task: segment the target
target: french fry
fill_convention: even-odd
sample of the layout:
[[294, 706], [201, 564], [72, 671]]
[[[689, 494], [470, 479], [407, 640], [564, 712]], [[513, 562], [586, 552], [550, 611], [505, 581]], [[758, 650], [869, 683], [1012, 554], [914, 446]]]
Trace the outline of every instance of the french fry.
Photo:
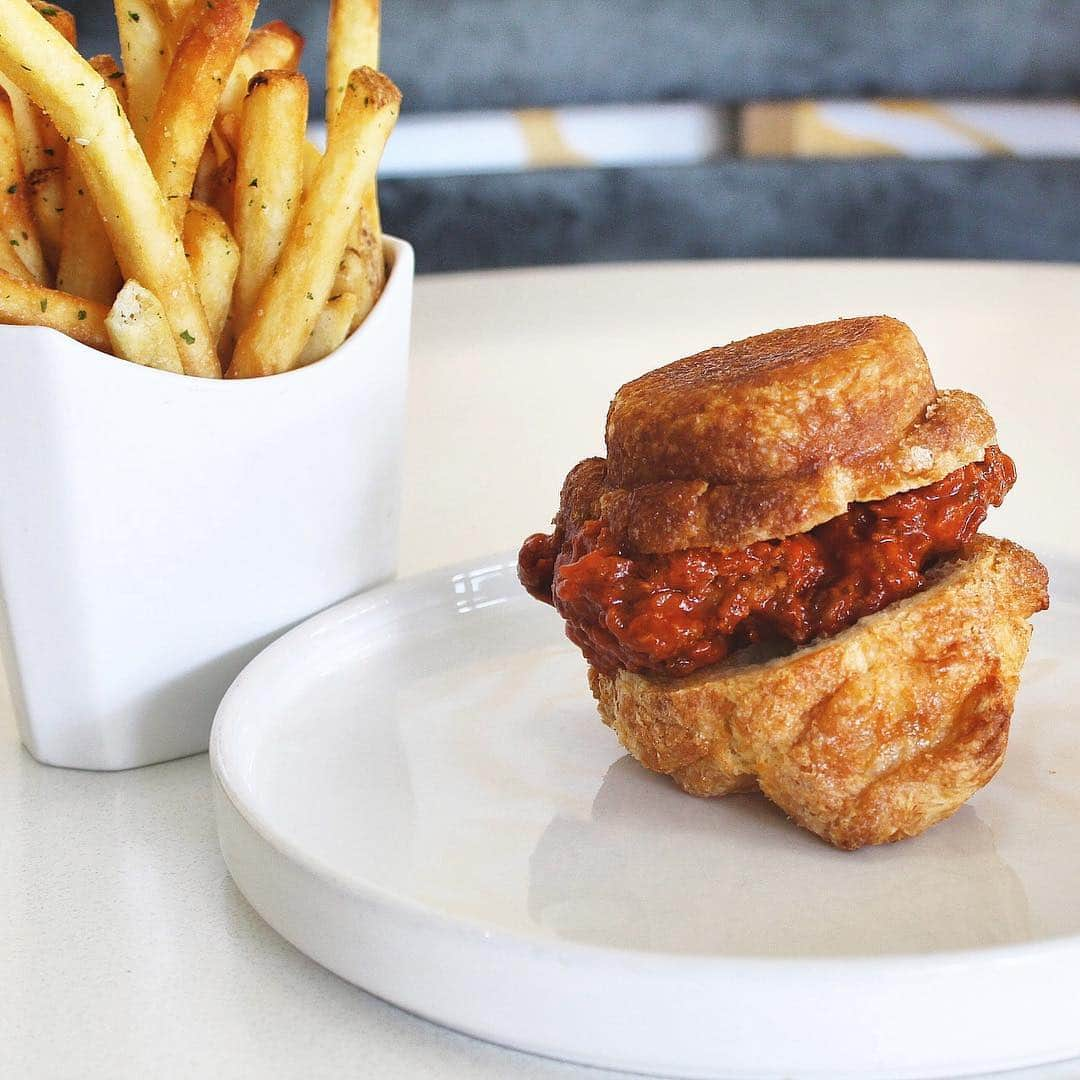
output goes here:
[[184, 374], [184, 368], [165, 313], [157, 297], [133, 279], [125, 283], [105, 318], [105, 326], [115, 356], [143, 365], [178, 374]]
[[13, 248], [0, 242], [0, 270], [13, 277], [23, 281], [34, 282], [34, 277], [21, 261]]
[[255, 29], [250, 33], [226, 83], [219, 106], [222, 117], [239, 116], [245, 101], [251, 79], [262, 70], [294, 71], [298, 69], [304, 45], [304, 37], [283, 21], [275, 21]]
[[170, 206], [177, 225], [182, 228], [200, 160], [214, 121], [223, 86], [247, 38], [258, 0], [214, 0], [198, 13], [177, 51], [161, 91], [154, 117], [144, 139], [147, 160]]
[[218, 131], [216, 122], [199, 163], [199, 173], [195, 175], [195, 185], [190, 198], [214, 207], [232, 230], [232, 192], [237, 180], [237, 162], [232, 152], [232, 144]]
[[330, 296], [345, 244], [364, 191], [374, 178], [385, 145], [399, 113], [401, 93], [386, 76], [365, 67], [350, 76], [338, 120], [330, 135], [326, 152], [287, 239], [275, 271], [259, 295], [251, 321], [241, 332], [229, 371], [230, 377], [249, 377], [288, 371], [296, 362]]
[[[122, 277], [100, 214], [78, 163], [72, 157], [67, 170], [61, 251], [57, 275], [57, 288], [110, 305], [122, 284]], [[124, 79], [114, 57], [103, 55], [91, 58], [90, 64], [112, 87], [123, 104], [126, 97]]]
[[27, 173], [28, 194], [47, 264], [54, 272], [58, 262], [62, 240], [64, 189], [64, 160], [67, 156], [63, 141], [57, 138], [55, 130], [45, 117], [38, 117], [38, 146], [50, 164], [35, 168]]
[[191, 200], [185, 224], [184, 245], [199, 294], [206, 312], [212, 338], [216, 343], [220, 338], [228, 315], [238, 268], [240, 263], [240, 251], [232, 233], [219, 213], [211, 207]]
[[192, 200], [208, 204], [212, 204], [214, 197], [214, 174], [218, 166], [217, 160], [209, 141], [201, 155], [192, 190]]
[[197, 6], [203, 6], [196, 0], [152, 0], [169, 45], [170, 55], [190, 27]]
[[72, 13], [46, 0], [29, 0], [32, 7], [41, 15], [49, 21], [51, 25], [61, 33], [70, 44], [77, 47], [76, 21]]
[[220, 367], [175, 223], [113, 90], [46, 21], [40, 18], [23, 0], [0, 0], [0, 71], [45, 109], [62, 135], [70, 141], [71, 150], [86, 179], [98, 207], [104, 210], [106, 228], [124, 275], [142, 281], [156, 295], [169, 298], [169, 320], [186, 373], [205, 376], [220, 376]]
[[338, 348], [346, 339], [350, 332], [357, 302], [356, 295], [349, 293], [344, 293], [330, 298], [317, 319], [311, 336], [298, 357], [296, 367], [305, 366], [323, 359]]
[[332, 128], [337, 122], [337, 116], [346, 92], [346, 86], [352, 72], [365, 66], [375, 70], [379, 68], [380, 0], [331, 0], [329, 11], [327, 61], [327, 85], [325, 111], [328, 127]]
[[[41, 111], [15, 81], [0, 73], [0, 88], [7, 94], [13, 115], [23, 173], [25, 177], [25, 193], [35, 225], [35, 230], [51, 276], [58, 258], [62, 226], [64, 145], [56, 140], [56, 132]], [[24, 5], [35, 19], [39, 18], [29, 6]]]
[[233, 224], [240, 247], [240, 267], [233, 299], [234, 328], [240, 333], [248, 323], [257, 298], [276, 263], [301, 205], [303, 194], [303, 164], [309, 89], [305, 78], [297, 73], [267, 70], [253, 79], [244, 108], [238, 151], [234, 195]]
[[35, 281], [46, 284], [48, 273], [28, 198], [11, 101], [7, 93], [0, 88], [0, 245], [5, 253], [4, 267], [20, 277], [26, 276], [11, 263], [12, 258]]
[[375, 305], [385, 285], [385, 262], [375, 186], [371, 185], [363, 192], [361, 210], [354, 221], [349, 236], [347, 248], [334, 283], [334, 292], [351, 292], [358, 298], [353, 320], [353, 330], [360, 325]]
[[122, 284], [122, 276], [101, 216], [98, 212], [90, 187], [76, 162], [69, 164], [65, 200], [64, 225], [59, 263], [56, 276], [57, 288], [110, 305]]
[[[331, 0], [328, 31], [326, 116], [329, 130], [336, 124], [345, 81], [352, 70], [362, 66], [378, 69], [381, 15], [380, 0]], [[363, 196], [363, 206], [353, 225], [347, 245], [356, 257], [344, 261], [334, 286], [335, 292], [353, 292], [359, 298], [352, 328], [359, 326], [376, 302], [385, 284], [385, 266], [376, 182], [374, 178]]]
[[215, 129], [212, 129], [210, 135], [208, 144], [218, 165], [224, 164], [235, 156], [232, 145]]
[[89, 62], [91, 66], [112, 88], [117, 96], [126, 114], [128, 106], [127, 83], [126, 78], [115, 57], [109, 54], [99, 54], [90, 58]]
[[212, 179], [210, 204], [214, 207], [226, 222], [232, 227], [236, 173], [236, 160], [230, 157], [215, 169]]
[[[59, 255], [63, 225], [63, 215], [66, 209], [65, 184], [67, 153], [66, 145], [49, 118], [39, 110], [38, 115], [39, 134], [44, 155], [48, 160], [41, 163], [32, 185], [35, 190], [35, 213], [39, 220], [39, 228], [45, 237], [50, 256], [50, 264], [55, 268]], [[73, 48], [77, 48], [76, 20], [72, 13], [54, 4], [38, 0], [30, 0], [31, 6], [57, 30]]]
[[174, 22], [185, 17], [193, 6], [195, 0], [156, 0], [156, 9], [163, 22]]
[[303, 182], [305, 191], [311, 187], [323, 156], [322, 151], [310, 141], [305, 141], [303, 153], [303, 167], [304, 173]]
[[127, 83], [129, 119], [138, 139], [142, 143], [152, 121], [169, 66], [168, 43], [165, 27], [151, 0], [114, 0], [116, 19], [120, 37], [121, 55]]
[[35, 282], [22, 280], [0, 270], [0, 323], [9, 325], [42, 326], [57, 330], [95, 349], [109, 352], [110, 342], [105, 327], [107, 308], [99, 303], [45, 287]]
[[[37, 227], [40, 241], [50, 273], [55, 271], [59, 257], [63, 226], [66, 146], [48, 116], [12, 82], [0, 76], [0, 84], [9, 94], [20, 142], [20, 149], [27, 186], [26, 192]], [[57, 6], [31, 0], [30, 6], [74, 47], [76, 43], [75, 19], [69, 12]]]
[[[214, 127], [201, 156], [193, 188], [192, 199], [217, 207], [231, 228], [232, 212], [232, 184], [235, 177], [235, 164], [230, 144]], [[227, 212], [221, 210], [219, 205], [223, 197], [221, 179], [225, 178], [228, 194]]]
[[213, 6], [206, 0], [199, 0], [189, 4], [179, 3], [170, 3], [165, 0], [154, 0], [162, 23], [166, 44], [166, 49], [168, 57], [174, 57], [180, 44], [198, 19], [203, 8]]
[[[68, 157], [67, 147], [49, 117], [34, 106], [38, 143], [42, 156], [34, 169], [28, 172], [31, 203], [48, 266], [53, 272], [57, 271], [62, 245], [64, 215], [66, 208], [66, 165]], [[77, 47], [75, 19], [68, 11], [54, 5], [31, 0], [31, 6], [56, 29], [73, 48]]]

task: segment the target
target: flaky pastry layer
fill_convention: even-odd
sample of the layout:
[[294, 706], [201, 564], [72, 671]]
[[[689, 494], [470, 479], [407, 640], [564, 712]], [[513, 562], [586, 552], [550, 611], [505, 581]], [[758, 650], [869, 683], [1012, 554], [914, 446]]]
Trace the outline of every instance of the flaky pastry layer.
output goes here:
[[[942, 391], [896, 442], [859, 460], [827, 463], [816, 471], [796, 477], [728, 485], [699, 480], [658, 482], [628, 489], [608, 487], [609, 468], [592, 492], [591, 511], [607, 520], [611, 534], [625, 550], [643, 553], [666, 553], [694, 547], [738, 549], [758, 541], [803, 533], [845, 512], [851, 503], [876, 500], [934, 483], [955, 470], [983, 458], [987, 446], [996, 440], [995, 424], [980, 400], [967, 392]], [[578, 517], [584, 508], [580, 505], [570, 513]], [[595, 465], [587, 471], [597, 478]]]
[[679, 679], [619, 672], [611, 677], [590, 667], [589, 680], [602, 717], [634, 757], [649, 769], [669, 775], [687, 792], [705, 797], [758, 788], [798, 823], [840, 848], [851, 849], [914, 836], [952, 813], [995, 774], [1005, 753], [1013, 704], [1031, 632], [1028, 617], [1047, 606], [1047, 572], [1033, 554], [1010, 542], [980, 535], [958, 558], [942, 565], [928, 589], [863, 620], [837, 636], [769, 660], [750, 650], [716, 667]]
[[627, 488], [671, 480], [700, 481], [722, 485], [745, 484], [794, 478], [820, 471], [825, 465], [859, 460], [897, 442], [937, 396], [924, 351], [911, 329], [894, 317], [870, 316], [774, 331], [704, 351], [652, 371], [620, 388], [609, 408], [605, 433], [610, 487]]

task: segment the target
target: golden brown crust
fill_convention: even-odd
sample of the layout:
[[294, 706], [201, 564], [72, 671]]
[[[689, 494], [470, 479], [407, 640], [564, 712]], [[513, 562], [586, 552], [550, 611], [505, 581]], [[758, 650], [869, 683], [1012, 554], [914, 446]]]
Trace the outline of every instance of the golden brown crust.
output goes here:
[[934, 399], [937, 392], [923, 351], [911, 329], [896, 319], [876, 315], [775, 331], [704, 351], [653, 371], [621, 387], [611, 405], [607, 418], [608, 484], [613, 488], [631, 488], [660, 481], [699, 480], [724, 485], [786, 479], [816, 473], [827, 465], [858, 460], [898, 441]]
[[[987, 446], [996, 439], [995, 425], [979, 398], [962, 391], [947, 391], [940, 393], [896, 443], [858, 461], [829, 463], [815, 472], [797, 477], [729, 485], [711, 484], [701, 480], [660, 482], [629, 489], [603, 489], [589, 506], [607, 520], [611, 534], [624, 550], [642, 553], [665, 553], [693, 547], [741, 548], [760, 540], [788, 536], [807, 531], [845, 511], [850, 503], [877, 500], [938, 481], [956, 469], [983, 458]], [[581, 498], [581, 488], [570, 489], [570, 498]]]
[[979, 398], [959, 390], [936, 392], [922, 349], [907, 325], [888, 317], [865, 317], [776, 331], [692, 356], [652, 372], [620, 388], [610, 407], [607, 424], [608, 459], [590, 458], [571, 471], [564, 486], [558, 520], [564, 525], [603, 516], [615, 541], [627, 553], [662, 554], [694, 547], [739, 549], [757, 541], [802, 533], [844, 512], [850, 503], [876, 500], [936, 482], [954, 470], [981, 459], [996, 436], [994, 423]]
[[560, 496], [560, 507], [555, 520], [557, 527], [564, 530], [600, 516], [600, 501], [605, 489], [606, 459], [593, 457], [586, 459], [573, 468], [564, 481]]
[[602, 717], [636, 759], [655, 771], [669, 774], [684, 790], [697, 795], [720, 795], [757, 786], [796, 821], [838, 847], [850, 849], [912, 837], [952, 813], [994, 775], [1004, 755], [1013, 703], [1030, 636], [1029, 616], [1047, 606], [1047, 573], [1034, 555], [1009, 542], [980, 535], [956, 559], [940, 567], [928, 589], [863, 620], [837, 636], [771, 660], [745, 654], [681, 680], [619, 672], [611, 677], [591, 668], [589, 678]]

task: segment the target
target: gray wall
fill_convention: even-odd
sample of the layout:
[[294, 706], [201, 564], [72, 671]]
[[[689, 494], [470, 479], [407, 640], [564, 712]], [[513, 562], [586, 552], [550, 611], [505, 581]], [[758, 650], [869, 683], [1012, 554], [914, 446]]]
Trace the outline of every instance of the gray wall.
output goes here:
[[[819, 95], [935, 95], [978, 94], [1056, 96], [1080, 94], [1080, 4], [1075, 0], [664, 0], [383, 0], [384, 65], [403, 89], [408, 109], [418, 110], [639, 100], [696, 99], [724, 101]], [[322, 100], [326, 0], [263, 0], [258, 19], [284, 18], [306, 34], [314, 100]], [[84, 52], [116, 48], [111, 2], [70, 3], [83, 28]]]
[[[693, 99], [726, 102], [779, 97], [837, 95], [1062, 97], [1080, 95], [1080, 0], [730, 0], [712, 3], [658, 0], [384, 0], [384, 66], [402, 86], [407, 110], [423, 110], [628, 100]], [[808, 255], [950, 256], [1074, 260], [1080, 257], [1080, 161], [1017, 161], [919, 162], [884, 159], [875, 161], [781, 162], [727, 160], [679, 168], [620, 170], [561, 170], [543, 173], [387, 181], [382, 188], [387, 227], [415, 243], [423, 270], [653, 257]], [[265, 0], [258, 18], [286, 17], [306, 34], [314, 102], [321, 99], [326, 4]], [[86, 52], [115, 47], [111, 3], [74, 3]]]

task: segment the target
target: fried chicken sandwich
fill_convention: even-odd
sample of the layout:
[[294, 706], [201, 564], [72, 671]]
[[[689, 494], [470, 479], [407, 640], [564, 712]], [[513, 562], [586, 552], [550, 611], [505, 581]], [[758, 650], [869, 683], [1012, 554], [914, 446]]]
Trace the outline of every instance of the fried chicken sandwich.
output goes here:
[[999, 506], [1016, 479], [1013, 461], [997, 446], [994, 422], [978, 397], [960, 390], [938, 391], [919, 341], [905, 324], [889, 317], [865, 317], [776, 331], [689, 356], [621, 387], [606, 417], [607, 457], [585, 459], [567, 475], [553, 533], [528, 537], [519, 556], [519, 578], [533, 596], [554, 605], [589, 664], [589, 682], [602, 718], [636, 759], [695, 795], [716, 796], [758, 788], [799, 824], [845, 850], [914, 836], [952, 813], [995, 775], [1002, 761], [1033, 614], [1048, 607], [1046, 570], [1030, 551], [978, 532], [991, 506]]

